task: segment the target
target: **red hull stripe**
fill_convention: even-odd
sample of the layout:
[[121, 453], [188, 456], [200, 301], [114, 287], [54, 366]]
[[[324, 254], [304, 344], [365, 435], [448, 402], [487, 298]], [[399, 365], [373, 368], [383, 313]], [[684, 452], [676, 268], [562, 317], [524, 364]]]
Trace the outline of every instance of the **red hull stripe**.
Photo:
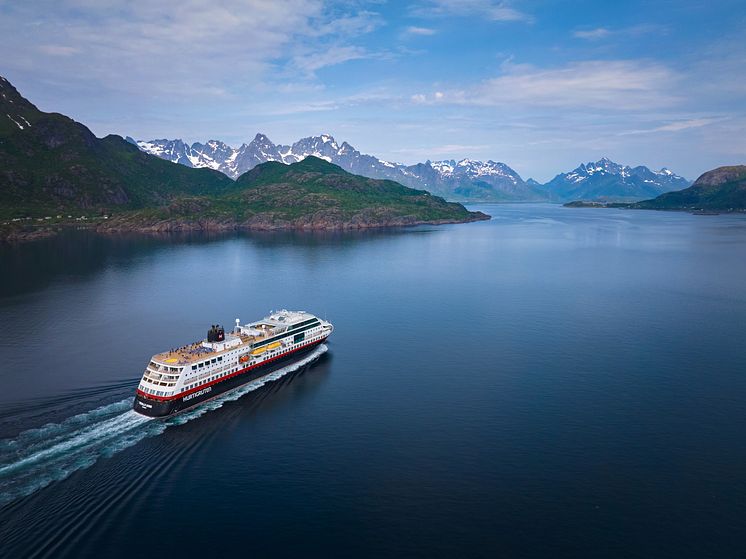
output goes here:
[[143, 397], [159, 401], [166, 401], [175, 400], [194, 392], [204, 389], [205, 387], [214, 385], [234, 377], [283, 357], [285, 357], [293, 353], [311, 345], [323, 343], [326, 338], [322, 338], [304, 345], [284, 353], [251, 366], [240, 370], [205, 384], [199, 385], [194, 388], [184, 392], [180, 392], [173, 396], [164, 397], [146, 393], [136, 388], [136, 393]]

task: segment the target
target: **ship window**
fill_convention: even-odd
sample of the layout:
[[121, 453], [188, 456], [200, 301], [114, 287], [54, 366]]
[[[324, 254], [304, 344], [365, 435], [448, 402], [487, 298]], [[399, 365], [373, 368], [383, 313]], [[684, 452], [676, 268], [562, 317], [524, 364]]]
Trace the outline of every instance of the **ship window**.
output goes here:
[[199, 365], [197, 365], [201, 368], [204, 367], [204, 363], [199, 363]]
[[213, 358], [211, 361], [211, 363], [214, 363], [212, 364], [216, 363], [217, 359]]
[[218, 361], [222, 361], [223, 359], [223, 358], [221, 355], [219, 358], [218, 356]]
[[198, 369], [197, 368], [197, 365], [192, 365], [191, 369], [194, 370]]

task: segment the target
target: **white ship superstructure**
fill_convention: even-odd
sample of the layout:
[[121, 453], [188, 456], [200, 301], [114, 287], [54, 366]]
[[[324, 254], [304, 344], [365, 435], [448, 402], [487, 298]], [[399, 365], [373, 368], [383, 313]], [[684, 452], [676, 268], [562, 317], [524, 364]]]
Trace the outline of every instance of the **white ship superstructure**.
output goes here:
[[236, 326], [232, 332], [226, 333], [222, 327], [213, 324], [206, 339], [191, 344], [154, 355], [147, 366], [136, 392], [134, 410], [149, 416], [163, 416], [172, 414], [267, 374], [300, 358], [325, 340], [333, 330], [332, 324], [304, 311], [281, 310], [258, 321], [243, 325], [236, 318]]

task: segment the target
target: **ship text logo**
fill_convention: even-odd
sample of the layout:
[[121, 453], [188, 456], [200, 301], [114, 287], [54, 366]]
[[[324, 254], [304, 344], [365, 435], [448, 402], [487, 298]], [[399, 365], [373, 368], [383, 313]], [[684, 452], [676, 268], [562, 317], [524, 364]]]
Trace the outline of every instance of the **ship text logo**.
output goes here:
[[212, 389], [212, 387], [208, 387], [201, 390], [183, 397], [183, 401], [185, 401], [185, 402], [194, 398], [210, 392]]

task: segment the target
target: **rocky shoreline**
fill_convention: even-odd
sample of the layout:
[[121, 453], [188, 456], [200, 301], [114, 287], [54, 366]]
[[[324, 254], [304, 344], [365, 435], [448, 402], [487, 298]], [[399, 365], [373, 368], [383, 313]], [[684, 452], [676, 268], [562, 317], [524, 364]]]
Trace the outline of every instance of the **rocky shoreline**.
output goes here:
[[422, 225], [438, 225], [467, 223], [492, 219], [489, 215], [479, 212], [472, 212], [463, 219], [422, 220], [411, 216], [392, 216], [384, 220], [377, 220], [356, 216], [346, 221], [333, 219], [328, 215], [306, 216], [293, 220], [278, 219], [265, 215], [259, 215], [242, 222], [231, 220], [205, 219], [186, 219], [182, 218], [153, 220], [132, 219], [125, 215], [115, 216], [105, 221], [92, 221], [86, 224], [61, 222], [56, 224], [28, 225], [0, 229], [0, 241], [9, 243], [28, 242], [52, 237], [63, 231], [72, 229], [93, 231], [104, 234], [131, 233], [161, 233], [255, 231], [269, 232], [274, 231], [316, 232], [323, 231], [345, 231], [407, 227]]

